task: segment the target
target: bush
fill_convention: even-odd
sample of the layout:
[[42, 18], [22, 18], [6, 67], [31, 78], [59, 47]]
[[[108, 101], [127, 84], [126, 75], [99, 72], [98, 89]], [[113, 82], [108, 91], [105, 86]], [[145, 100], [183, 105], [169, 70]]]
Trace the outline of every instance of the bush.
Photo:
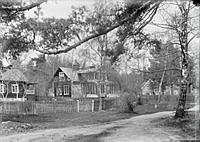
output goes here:
[[142, 101], [141, 97], [138, 97], [137, 101], [137, 105], [142, 105], [143, 104]]
[[137, 103], [136, 94], [137, 93], [133, 93], [131, 94], [127, 92], [126, 92], [120, 95], [120, 102], [119, 100], [120, 107], [120, 111], [123, 112], [134, 112], [134, 109]]

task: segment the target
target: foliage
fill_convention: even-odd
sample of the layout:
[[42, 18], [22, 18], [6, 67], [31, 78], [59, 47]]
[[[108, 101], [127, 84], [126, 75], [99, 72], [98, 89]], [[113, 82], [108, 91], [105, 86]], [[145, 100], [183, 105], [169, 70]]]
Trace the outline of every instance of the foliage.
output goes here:
[[172, 84], [178, 84], [178, 82], [181, 76], [181, 69], [180, 64], [181, 60], [180, 55], [181, 55], [180, 50], [179, 50], [171, 43], [169, 42], [165, 44], [160, 44], [160, 46], [156, 46], [156, 47], [151, 49], [150, 52], [152, 59], [148, 60], [150, 61], [150, 66], [147, 73], [145, 73], [145, 76], [146, 80], [150, 79], [154, 81], [155, 82], [152, 87], [155, 89], [158, 87], [162, 77], [163, 72], [165, 72], [164, 77], [164, 79], [162, 85], [162, 90], [164, 90], [166, 86], [168, 86]]
[[24, 19], [25, 17], [24, 12], [34, 8], [37, 7], [38, 7], [44, 2], [46, 2], [46, 0], [38, 0], [37, 2], [33, 1], [29, 1], [32, 2], [31, 4], [23, 3], [19, 1], [15, 0], [1, 0], [0, 3], [0, 22], [3, 22], [8, 23], [12, 21], [17, 21], [21, 19]]
[[[117, 29], [124, 24], [126, 24], [127, 29], [125, 27], [120, 29], [121, 32], [126, 30], [130, 27], [127, 27], [129, 24], [133, 25], [134, 29], [132, 27], [131, 31], [136, 29], [139, 31], [136, 33], [131, 33], [136, 35], [144, 27], [144, 23], [146, 24], [150, 21], [148, 20], [143, 21], [143, 16], [144, 18], [146, 13], [149, 17], [152, 17], [155, 13], [155, 10], [152, 10], [156, 7], [158, 7], [159, 2], [149, 2], [151, 1], [145, 3], [139, 2], [134, 3], [129, 6], [123, 6], [117, 7], [113, 6], [113, 8], [108, 11], [108, 15], [106, 12], [99, 10], [102, 8], [96, 9], [93, 11], [88, 11], [85, 7], [75, 8], [70, 16], [66, 19], [51, 19], [53, 18], [44, 19], [41, 21], [37, 21], [34, 19], [26, 19], [15, 25], [7, 36], [11, 38], [16, 37], [15, 39], [23, 43], [29, 43], [29, 46], [24, 46], [24, 48], [33, 49], [40, 52], [47, 54], [54, 54], [65, 53], [92, 39], [96, 38]], [[14, 31], [18, 29], [23, 32], [21, 33]], [[153, 14], [150, 16], [149, 15], [149, 12], [153, 11]], [[13, 49], [8, 48], [4, 51], [9, 51]], [[18, 44], [16, 44], [20, 46], [19, 48], [24, 45], [22, 44]], [[18, 50], [19, 52], [23, 52], [23, 50]], [[135, 25], [140, 25], [140, 27], [134, 26]], [[118, 54], [119, 56], [119, 50], [117, 50]], [[22, 42], [23, 39], [26, 42]], [[28, 26], [21, 26], [26, 25]], [[23, 27], [23, 29], [20, 28]]]
[[113, 46], [115, 47], [113, 48], [109, 48], [105, 49], [105, 55], [111, 58], [110, 59], [111, 64], [113, 64], [117, 62], [118, 60], [119, 62], [119, 58], [121, 54], [122, 55], [127, 52], [127, 50], [122, 43], [120, 43], [117, 41], [116, 41]]
[[125, 93], [121, 94], [119, 102], [120, 102], [120, 111], [123, 112], [134, 112], [134, 109], [137, 104], [136, 94], [134, 95], [127, 93], [129, 92], [123, 92]]

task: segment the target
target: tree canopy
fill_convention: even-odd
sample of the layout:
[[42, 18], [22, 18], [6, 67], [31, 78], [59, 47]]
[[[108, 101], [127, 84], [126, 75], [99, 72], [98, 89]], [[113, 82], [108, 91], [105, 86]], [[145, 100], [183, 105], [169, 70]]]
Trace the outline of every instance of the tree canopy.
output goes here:
[[54, 54], [65, 53], [71, 50], [92, 39], [96, 38], [100, 36], [108, 33], [116, 29], [119, 36], [120, 41], [127, 39], [132, 36], [138, 35], [143, 27], [149, 22], [154, 15], [160, 3], [159, 1], [155, 1], [139, 2], [138, 2], [123, 6], [116, 6], [109, 10], [108, 15], [104, 15], [96, 11], [88, 11], [85, 7], [75, 8], [69, 18], [65, 19], [55, 19], [49, 18], [41, 21], [37, 21], [34, 19], [22, 19], [18, 24], [13, 24], [11, 30], [4, 37], [6, 41], [5, 51], [10, 51], [11, 55], [15, 55], [18, 53], [26, 51], [29, 49], [33, 49], [42, 53], [49, 54]]
[[164, 72], [164, 79], [162, 85], [163, 90], [166, 86], [172, 85], [170, 84], [175, 84], [177, 85], [181, 77], [181, 53], [179, 49], [175, 48], [175, 46], [171, 43], [169, 42], [165, 44], [161, 44], [159, 48], [152, 48], [150, 52], [152, 56], [152, 59], [150, 59], [150, 66], [148, 69], [149, 73], [146, 73], [145, 78], [149, 79], [149, 78], [155, 82], [157, 82], [157, 84], [155, 83], [156, 86], [159, 86], [159, 84], [161, 81], [161, 79]]

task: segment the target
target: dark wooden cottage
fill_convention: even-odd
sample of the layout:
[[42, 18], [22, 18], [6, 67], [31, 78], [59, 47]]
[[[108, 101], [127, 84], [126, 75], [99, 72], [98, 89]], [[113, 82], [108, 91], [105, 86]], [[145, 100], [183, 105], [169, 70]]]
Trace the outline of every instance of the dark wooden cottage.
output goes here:
[[[87, 68], [81, 69], [77, 67], [75, 68], [71, 68], [59, 67], [55, 73], [54, 76], [53, 80], [54, 96], [60, 96], [74, 98], [93, 97], [98, 97], [97, 93], [98, 94], [99, 94], [103, 97], [105, 97], [112, 94], [117, 94], [119, 90], [119, 87], [117, 87], [116, 83], [110, 80], [110, 74], [104, 70], [101, 69], [101, 74], [100, 72], [100, 68], [93, 66]], [[98, 86], [100, 87], [98, 89], [97, 85]]]
[[59, 67], [55, 74], [54, 75], [53, 83], [54, 89], [54, 95], [57, 96], [71, 97], [72, 95], [72, 82], [74, 86], [75, 85], [79, 84], [78, 77], [76, 72], [75, 70], [74, 72], [72, 68], [69, 68]]
[[0, 99], [5, 101], [14, 100], [12, 101], [19, 100], [17, 101], [27, 100], [25, 99], [29, 96], [34, 96], [35, 94], [35, 87], [36, 83], [32, 82], [25, 76], [23, 72], [18, 69], [14, 69], [10, 68], [12, 69], [6, 69], [8, 70], [1, 71], [0, 78]]

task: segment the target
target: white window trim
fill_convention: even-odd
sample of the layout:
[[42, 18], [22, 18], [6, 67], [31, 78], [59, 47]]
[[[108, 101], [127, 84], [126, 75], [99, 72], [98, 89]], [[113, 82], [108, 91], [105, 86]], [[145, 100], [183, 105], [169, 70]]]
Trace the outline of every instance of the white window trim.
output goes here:
[[64, 73], [65, 72], [59, 72], [59, 79], [60, 81], [64, 81], [64, 76], [65, 78]]
[[64, 77], [64, 72], [59, 72], [59, 77]]
[[1, 83], [0, 84], [0, 93], [5, 93], [5, 84]]
[[[19, 93], [19, 84], [11, 84], [11, 92], [14, 93]], [[13, 87], [14, 87], [14, 88], [13, 89]], [[16, 90], [15, 91], [15, 89], [16, 89]]]
[[64, 85], [64, 95], [70, 95], [70, 85]]

